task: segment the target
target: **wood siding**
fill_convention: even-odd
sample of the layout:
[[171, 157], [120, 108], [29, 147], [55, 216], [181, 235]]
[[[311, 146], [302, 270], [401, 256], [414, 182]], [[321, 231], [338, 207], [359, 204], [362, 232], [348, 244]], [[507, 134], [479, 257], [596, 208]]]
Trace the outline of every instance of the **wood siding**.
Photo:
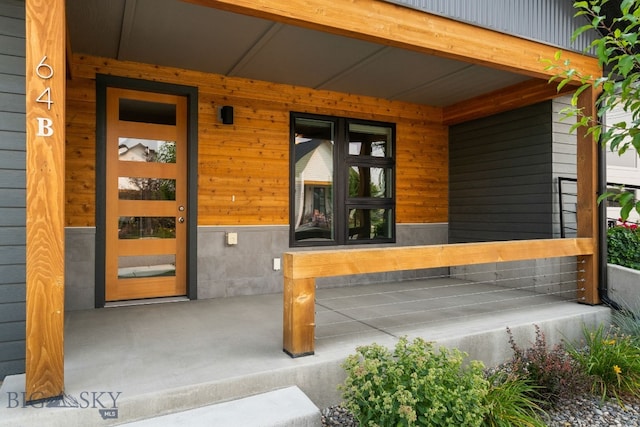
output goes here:
[[552, 142], [551, 102], [544, 102], [532, 106], [455, 126], [450, 129], [450, 217], [449, 243], [547, 238], [552, 238]]
[[[76, 55], [72, 59], [72, 78], [67, 85], [66, 220], [68, 226], [95, 226], [95, 77], [97, 73], [195, 86], [199, 92], [198, 130], [198, 225], [287, 225], [289, 215], [289, 112], [295, 111], [393, 122], [397, 124], [397, 169], [396, 194], [398, 223], [422, 223], [445, 222], [447, 217], [448, 167], [447, 128], [441, 124], [442, 113], [440, 109], [367, 97], [222, 76], [137, 63]], [[222, 125], [217, 118], [217, 108], [224, 105], [234, 106], [234, 125]]]
[[25, 154], [26, 150], [25, 121], [25, 11], [23, 2], [8, 0], [0, 0], [0, 252], [0, 382], [6, 375], [24, 372], [25, 358], [25, 211], [25, 190], [26, 186], [25, 169]]

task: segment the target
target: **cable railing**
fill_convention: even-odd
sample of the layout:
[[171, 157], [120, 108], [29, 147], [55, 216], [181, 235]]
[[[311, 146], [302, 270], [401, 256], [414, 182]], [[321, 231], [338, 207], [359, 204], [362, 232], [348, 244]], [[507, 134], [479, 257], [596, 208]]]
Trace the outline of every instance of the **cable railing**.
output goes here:
[[[559, 216], [561, 235], [562, 238], [571, 237], [575, 237], [577, 233], [577, 179], [566, 177], [558, 177]], [[611, 191], [636, 191], [640, 190], [640, 186], [628, 184], [623, 184], [607, 182], [607, 189]], [[614, 217], [607, 217], [607, 226], [612, 227], [618, 224], [618, 216]]]
[[[527, 301], [527, 307], [534, 301], [546, 304], [567, 299], [589, 304], [597, 303], [597, 283], [593, 273], [594, 241], [590, 238], [568, 238], [564, 239], [545, 239], [381, 248], [346, 249], [288, 252], [283, 255], [284, 290], [283, 295], [283, 350], [293, 357], [307, 356], [314, 353], [316, 339], [337, 334], [356, 332], [360, 326], [386, 331], [431, 321], [447, 310], [459, 312], [466, 316], [489, 309], [511, 309], [515, 301]], [[326, 289], [316, 289], [317, 278], [415, 270], [436, 269], [447, 266], [449, 274], [437, 280], [447, 281], [434, 288], [434, 281], [416, 291], [416, 280], [410, 287], [406, 281], [391, 284], [385, 289], [374, 287], [385, 285], [347, 286], [330, 292]], [[500, 268], [489, 272], [481, 270], [484, 265], [498, 263]], [[329, 333], [316, 332], [317, 325], [323, 329], [328, 328]]]
[[[324, 340], [367, 333], [382, 333], [393, 336], [408, 329], [441, 322], [468, 319], [485, 315], [509, 312], [528, 307], [549, 306], [578, 301], [577, 292], [584, 280], [577, 277], [585, 271], [574, 261], [561, 260], [549, 260], [536, 268], [525, 262], [515, 268], [509, 268], [509, 262], [490, 270], [468, 271], [458, 275], [455, 271], [450, 274], [394, 283], [320, 289], [316, 291], [316, 317], [315, 340]], [[489, 280], [486, 275], [494, 275]]]

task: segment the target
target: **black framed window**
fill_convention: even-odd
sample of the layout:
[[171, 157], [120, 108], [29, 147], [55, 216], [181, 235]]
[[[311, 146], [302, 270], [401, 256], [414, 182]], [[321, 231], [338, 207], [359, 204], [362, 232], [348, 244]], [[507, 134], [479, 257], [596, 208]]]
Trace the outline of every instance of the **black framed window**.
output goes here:
[[292, 246], [336, 245], [368, 243], [395, 242], [395, 124], [338, 117], [291, 113], [290, 216], [290, 242]]

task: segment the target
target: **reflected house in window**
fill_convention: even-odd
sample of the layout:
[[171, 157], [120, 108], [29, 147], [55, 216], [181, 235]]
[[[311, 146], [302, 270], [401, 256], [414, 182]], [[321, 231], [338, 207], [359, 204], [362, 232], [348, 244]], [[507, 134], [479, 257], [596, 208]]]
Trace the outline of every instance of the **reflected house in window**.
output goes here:
[[332, 141], [320, 139], [312, 139], [300, 137], [296, 137], [296, 143], [295, 154], [296, 158], [295, 169], [295, 183], [296, 189], [295, 193], [298, 198], [295, 202], [296, 240], [315, 239], [332, 239], [332, 222], [333, 214], [332, 210], [333, 156], [334, 145]]

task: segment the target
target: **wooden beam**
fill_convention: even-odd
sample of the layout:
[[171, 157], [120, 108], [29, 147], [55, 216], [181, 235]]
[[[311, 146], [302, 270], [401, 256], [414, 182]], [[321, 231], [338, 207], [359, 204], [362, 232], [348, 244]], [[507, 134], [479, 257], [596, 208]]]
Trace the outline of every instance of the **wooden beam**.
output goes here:
[[547, 80], [533, 79], [501, 89], [448, 106], [443, 109], [443, 123], [449, 126], [515, 109], [558, 97], [566, 93], [575, 91], [575, 87], [566, 84], [561, 90], [557, 90], [557, 84], [549, 84]]
[[[585, 271], [580, 274], [581, 283], [578, 287], [578, 300], [587, 304], [599, 304], [598, 285], [598, 253], [599, 249], [597, 244], [599, 228], [597, 211], [598, 181], [598, 141], [594, 139], [593, 134], [588, 134], [586, 127], [579, 127], [577, 132], [577, 237], [592, 239], [594, 247], [593, 254], [585, 256], [579, 258], [579, 271]], [[598, 93], [591, 87], [580, 94], [578, 101], [578, 107], [584, 116], [596, 118], [596, 104]]]
[[311, 278], [297, 279], [284, 278], [283, 304], [283, 350], [292, 357], [300, 357], [314, 354], [315, 332], [315, 279]]
[[64, 389], [63, 327], [64, 323], [64, 171], [65, 149], [65, 59], [66, 45], [65, 0], [26, 0], [26, 142], [27, 148], [26, 171], [27, 184], [26, 197], [26, 401], [33, 402], [62, 396]]
[[329, 250], [309, 252], [285, 252], [283, 272], [285, 278], [295, 279], [324, 277], [442, 267], [546, 258], [583, 255], [592, 255], [594, 251], [593, 239], [587, 238], [579, 239], [548, 239], [496, 242], [469, 243], [438, 245], [366, 249]]
[[[329, 0], [183, 0], [195, 4], [233, 12], [372, 42], [416, 51], [428, 54], [528, 75], [532, 77], [549, 78], [554, 71], [546, 71], [540, 59], [552, 59], [559, 48], [512, 36], [393, 4], [376, 0], [341, 1]], [[596, 59], [572, 52], [563, 52], [563, 58], [571, 61], [571, 65], [585, 75], [599, 76], [601, 72]]]

